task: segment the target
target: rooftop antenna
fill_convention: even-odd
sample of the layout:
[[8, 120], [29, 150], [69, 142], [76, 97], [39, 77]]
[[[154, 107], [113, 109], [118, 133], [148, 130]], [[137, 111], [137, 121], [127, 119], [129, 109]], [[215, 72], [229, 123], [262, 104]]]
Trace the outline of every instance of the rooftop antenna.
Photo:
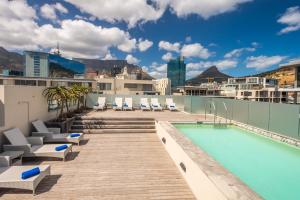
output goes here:
[[57, 44], [56, 51], [54, 53], [57, 55], [61, 56], [59, 45], [59, 42], [57, 42]]

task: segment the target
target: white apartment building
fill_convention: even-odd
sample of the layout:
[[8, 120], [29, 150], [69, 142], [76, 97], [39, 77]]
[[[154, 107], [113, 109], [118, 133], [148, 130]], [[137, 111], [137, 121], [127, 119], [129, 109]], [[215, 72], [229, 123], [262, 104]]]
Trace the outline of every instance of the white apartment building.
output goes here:
[[167, 78], [163, 78], [161, 79], [155, 80], [155, 86], [154, 86], [156, 91], [160, 92], [160, 95], [171, 95], [171, 80]]
[[152, 80], [136, 80], [136, 76], [128, 73], [127, 68], [128, 67], [124, 67], [123, 72], [123, 73], [115, 75], [117, 76], [115, 77], [106, 77], [103, 75], [97, 76], [95, 79], [97, 83], [97, 91], [100, 93], [107, 94], [111, 94], [134, 95], [164, 95], [169, 94], [170, 88], [170, 83], [168, 79]]

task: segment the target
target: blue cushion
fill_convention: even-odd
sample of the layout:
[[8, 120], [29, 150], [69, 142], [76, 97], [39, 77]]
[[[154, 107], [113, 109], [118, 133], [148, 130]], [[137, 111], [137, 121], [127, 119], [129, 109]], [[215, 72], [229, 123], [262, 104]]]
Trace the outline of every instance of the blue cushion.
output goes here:
[[175, 108], [175, 106], [174, 105], [170, 105], [171, 108]]
[[61, 145], [56, 147], [55, 148], [56, 151], [60, 151], [68, 148], [68, 145], [64, 144], [65, 145]]
[[151, 105], [156, 108], [159, 106], [157, 105]]
[[145, 105], [141, 104], [141, 107], [148, 107]]
[[76, 133], [72, 133], [71, 135], [70, 133], [70, 137], [78, 137], [82, 134]]
[[21, 177], [23, 180], [26, 179], [28, 179], [29, 178], [37, 175], [40, 174], [40, 171], [39, 167], [35, 167], [37, 168], [33, 168], [29, 170], [22, 172]]
[[124, 107], [128, 107], [128, 106], [125, 102]]
[[115, 103], [113, 103], [112, 106], [115, 107], [118, 105]]

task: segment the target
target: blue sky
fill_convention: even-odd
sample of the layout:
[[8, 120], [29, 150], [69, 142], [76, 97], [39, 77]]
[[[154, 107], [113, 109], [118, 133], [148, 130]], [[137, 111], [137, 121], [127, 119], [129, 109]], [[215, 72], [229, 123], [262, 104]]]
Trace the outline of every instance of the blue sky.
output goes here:
[[126, 59], [131, 63], [137, 64], [154, 76], [158, 78], [166, 76], [166, 61], [181, 54], [186, 57], [187, 69], [187, 79], [197, 75], [211, 65], [216, 65], [222, 71], [234, 76], [242, 76], [256, 73], [276, 68], [281, 64], [300, 58], [300, 0], [226, 0], [215, 2], [208, 0], [188, 0], [184, 1], [176, 0], [129, 0], [125, 2], [121, 0], [96, 0], [92, 1], [72, 0], [34, 0], [9, 2], [8, 0], [2, 0], [0, 4], [0, 22], [6, 23], [0, 30], [0, 45], [12, 50], [19, 51], [26, 49], [48, 51], [52, 51], [58, 41], [64, 56], [69, 57], [80, 57], [106, 59]]

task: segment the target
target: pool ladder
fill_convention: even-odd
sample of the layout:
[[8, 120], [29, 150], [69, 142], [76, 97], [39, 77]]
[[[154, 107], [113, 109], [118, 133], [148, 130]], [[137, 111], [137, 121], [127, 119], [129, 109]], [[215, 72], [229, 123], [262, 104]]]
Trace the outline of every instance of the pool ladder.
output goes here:
[[[222, 102], [225, 110], [226, 111], [225, 118], [225, 123], [221, 123], [221, 119], [219, 119], [219, 123], [217, 123], [217, 107], [216, 107], [214, 102], [212, 101], [209, 102], [210, 108], [213, 108], [214, 114], [213, 125], [219, 127], [227, 127], [228, 109], [225, 102]], [[206, 103], [205, 105], [205, 120], [206, 118], [207, 113], [206, 108]]]

